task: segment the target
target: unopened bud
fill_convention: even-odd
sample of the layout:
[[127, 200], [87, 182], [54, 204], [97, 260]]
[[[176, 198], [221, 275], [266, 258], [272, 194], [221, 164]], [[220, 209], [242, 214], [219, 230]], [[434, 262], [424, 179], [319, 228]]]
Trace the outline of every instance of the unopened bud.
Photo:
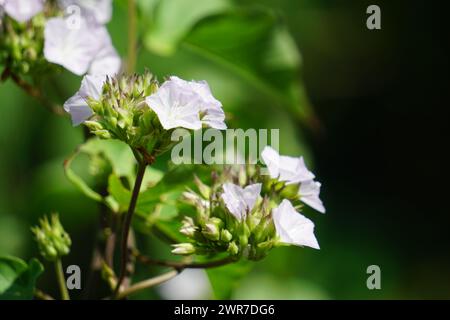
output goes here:
[[232, 255], [237, 255], [239, 252], [239, 248], [236, 244], [235, 242], [231, 242], [228, 246], [227, 251], [228, 252]]
[[190, 255], [194, 253], [195, 253], [195, 247], [190, 243], [179, 243], [181, 244], [177, 244], [171, 245], [175, 248], [171, 251], [173, 254], [184, 255]]
[[226, 229], [222, 229], [220, 237], [221, 240], [225, 242], [230, 242], [232, 238], [232, 234], [227, 230]]

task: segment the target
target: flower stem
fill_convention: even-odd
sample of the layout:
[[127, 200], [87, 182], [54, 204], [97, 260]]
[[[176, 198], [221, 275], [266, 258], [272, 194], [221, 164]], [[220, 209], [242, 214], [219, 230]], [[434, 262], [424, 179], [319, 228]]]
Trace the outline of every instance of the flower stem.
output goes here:
[[136, 63], [137, 55], [137, 19], [136, 4], [136, 0], [128, 0], [128, 41], [127, 64], [127, 70], [130, 75], [135, 72]]
[[222, 259], [204, 262], [188, 262], [178, 261], [162, 260], [152, 259], [139, 253], [136, 249], [132, 252], [136, 256], [137, 260], [143, 264], [150, 265], [154, 265], [171, 267], [176, 269], [180, 271], [184, 269], [200, 269], [213, 268], [223, 266], [237, 261], [235, 257], [229, 256]]
[[140, 190], [144, 175], [147, 163], [141, 160], [138, 165], [138, 171], [136, 177], [135, 183], [133, 189], [132, 195], [128, 209], [128, 211], [124, 219], [122, 231], [121, 248], [122, 251], [120, 276], [117, 283], [116, 287], [114, 291], [114, 296], [117, 296], [123, 281], [126, 275], [126, 267], [128, 259], [128, 239], [132, 220]]
[[179, 274], [179, 270], [173, 270], [159, 276], [148, 279], [137, 283], [124, 290], [117, 295], [117, 299], [122, 299], [136, 292], [140, 291], [144, 289], [150, 288], [165, 282], [171, 279]]
[[66, 285], [66, 283], [63, 271], [62, 263], [60, 258], [58, 258], [55, 262], [55, 270], [60, 290], [62, 300], [70, 300], [70, 298]]

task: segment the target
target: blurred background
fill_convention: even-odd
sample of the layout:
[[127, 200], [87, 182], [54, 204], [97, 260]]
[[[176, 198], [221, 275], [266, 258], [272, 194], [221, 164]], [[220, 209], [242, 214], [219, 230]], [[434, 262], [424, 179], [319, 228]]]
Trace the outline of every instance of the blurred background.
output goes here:
[[[444, 32], [446, 15], [437, 2], [432, 5], [423, 1], [331, 1], [321, 0], [235, 1], [233, 10], [221, 7], [226, 1], [209, 10], [203, 0], [187, 7], [173, 5], [173, 1], [139, 1], [141, 41], [138, 68], [140, 72], [147, 68], [161, 78], [174, 74], [186, 79], [204, 79], [208, 81], [215, 96], [222, 101], [232, 128], [280, 128], [280, 153], [292, 155], [304, 155], [322, 185], [321, 197], [327, 209], [325, 216], [308, 210], [305, 214], [314, 221], [321, 250], [286, 248], [273, 250], [267, 258], [260, 262], [223, 297], [257, 299], [409, 299], [450, 298], [450, 216], [445, 202], [448, 190], [444, 176], [449, 160], [446, 151], [449, 142], [443, 140], [449, 123], [443, 111], [448, 107], [449, 89], [449, 66], [448, 37]], [[38, 254], [29, 229], [42, 214], [58, 211], [73, 240], [72, 253], [63, 263], [80, 265], [83, 271], [88, 269], [98, 220], [96, 203], [87, 199], [65, 179], [62, 162], [83, 140], [82, 130], [71, 126], [70, 121], [53, 116], [9, 81], [0, 85], [0, 252], [18, 256], [26, 260]], [[212, 294], [205, 273], [194, 272], [179, 279], [186, 288], [184, 296], [177, 295], [176, 285], [170, 283], [138, 298], [210, 298]], [[115, 46], [123, 56], [126, 52], [126, 6], [124, 1], [114, 1], [114, 17], [108, 26]], [[46, 84], [54, 93], [57, 82], [55, 101], [62, 103], [78, 89], [80, 78], [64, 72]], [[366, 9], [371, 3], [381, 6], [381, 30], [368, 30]], [[381, 269], [381, 290], [368, 290], [366, 267], [377, 264]], [[46, 272], [37, 284], [41, 288], [57, 296], [57, 289], [52, 272]], [[83, 292], [73, 293], [82, 297]]]

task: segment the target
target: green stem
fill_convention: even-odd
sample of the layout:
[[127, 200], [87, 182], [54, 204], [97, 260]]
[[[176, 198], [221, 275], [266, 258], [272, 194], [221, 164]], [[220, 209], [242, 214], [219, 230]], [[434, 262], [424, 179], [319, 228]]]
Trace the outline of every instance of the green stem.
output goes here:
[[170, 267], [180, 271], [184, 269], [202, 269], [213, 268], [223, 266], [237, 261], [235, 257], [229, 256], [219, 260], [208, 261], [204, 262], [188, 262], [178, 261], [162, 260], [152, 259], [141, 254], [134, 249], [133, 254], [136, 256], [137, 260], [143, 264], [150, 265], [154, 265]]
[[135, 284], [126, 289], [119, 293], [117, 297], [118, 299], [122, 299], [132, 294], [142, 290], [145, 289], [150, 288], [165, 282], [173, 278], [179, 274], [179, 271], [175, 270], [168, 272], [159, 276], [142, 281]]
[[62, 300], [70, 300], [70, 297], [67, 289], [61, 260], [59, 257], [55, 262], [55, 270], [60, 290]]
[[128, 0], [128, 41], [127, 64], [127, 70], [130, 75], [135, 72], [136, 63], [137, 55], [137, 18], [136, 5], [135, 0]]
[[147, 163], [141, 160], [138, 165], [138, 171], [136, 177], [135, 183], [133, 189], [132, 195], [128, 209], [128, 211], [124, 219], [123, 227], [122, 231], [121, 248], [121, 265], [120, 276], [117, 283], [113, 296], [117, 296], [123, 281], [126, 275], [126, 267], [128, 259], [129, 252], [128, 247], [128, 239], [132, 220], [139, 194], [145, 172], [146, 167]]

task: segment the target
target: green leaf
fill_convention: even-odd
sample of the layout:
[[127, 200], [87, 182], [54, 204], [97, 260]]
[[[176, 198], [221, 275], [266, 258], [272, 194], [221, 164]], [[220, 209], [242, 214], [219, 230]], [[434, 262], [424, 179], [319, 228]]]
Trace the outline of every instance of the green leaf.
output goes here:
[[311, 110], [304, 88], [298, 78], [301, 59], [300, 54], [291, 35], [273, 12], [268, 10], [249, 10], [237, 10], [201, 21], [188, 35], [183, 41], [183, 47], [205, 58], [214, 62], [235, 73], [261, 91], [288, 108], [294, 114], [300, 118], [308, 116]]
[[241, 260], [241, 261], [231, 264], [220, 267], [215, 268], [207, 269], [207, 273], [213, 289], [214, 295], [216, 299], [230, 299], [234, 290], [238, 287], [240, 282], [242, 278], [248, 274], [253, 267], [254, 263], [246, 260]]
[[35, 259], [30, 260], [29, 265], [19, 258], [7, 256], [0, 256], [0, 300], [32, 299], [34, 293], [36, 281], [44, 269], [41, 263]]
[[280, 18], [274, 11], [264, 7], [240, 6], [231, 5], [228, 1], [208, 0], [166, 0], [148, 9], [145, 13], [153, 19], [144, 36], [144, 43], [147, 49], [159, 55], [169, 55], [174, 53], [179, 47], [210, 61], [237, 75], [280, 105], [285, 107], [299, 119], [304, 119], [312, 116], [312, 110], [303, 85], [299, 78], [301, 62], [301, 56], [293, 38]]
[[148, 16], [152, 15], [153, 21], [145, 35], [144, 42], [147, 48], [156, 53], [163, 55], [169, 55], [174, 53], [180, 41], [192, 28], [196, 23], [205, 17], [220, 13], [231, 7], [228, 0], [163, 0], [156, 6], [154, 1], [142, 7], [142, 8]]

